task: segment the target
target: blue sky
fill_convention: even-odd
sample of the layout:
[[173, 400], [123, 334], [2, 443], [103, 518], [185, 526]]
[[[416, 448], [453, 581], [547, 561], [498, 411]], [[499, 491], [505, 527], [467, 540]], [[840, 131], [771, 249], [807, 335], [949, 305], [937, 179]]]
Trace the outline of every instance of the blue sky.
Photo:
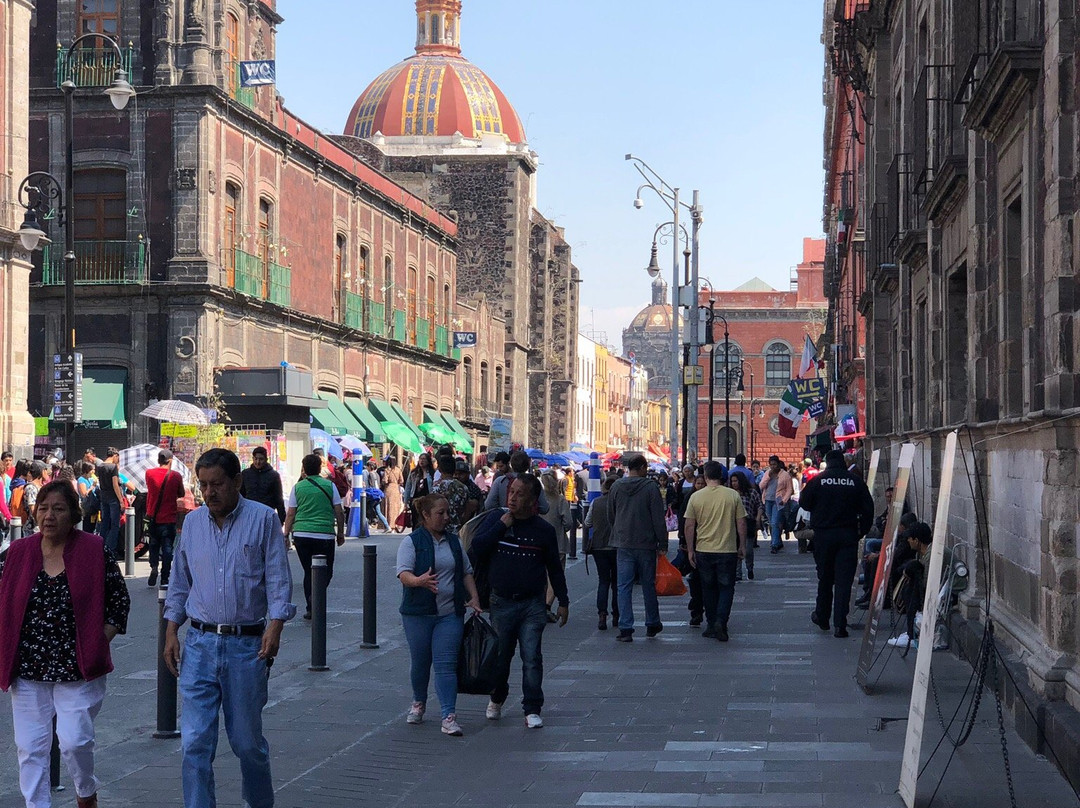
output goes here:
[[[608, 341], [621, 346], [621, 329], [650, 298], [649, 280], [645, 272], [654, 226], [671, 219], [661, 200], [646, 190], [642, 211], [631, 204], [641, 179], [623, 156], [632, 151], [686, 195], [699, 188], [706, 215], [701, 232], [701, 271], [719, 289], [733, 288], [756, 275], [780, 289], [787, 285], [789, 269], [801, 260], [802, 237], [820, 235], [822, 200], [822, 3], [815, 0], [777, 0], [768, 3], [727, 0], [544, 0], [540, 2], [463, 0], [462, 52], [502, 88], [524, 123], [530, 145], [540, 156], [538, 208], [565, 229], [583, 279], [581, 327], [606, 332]], [[414, 0], [278, 0], [278, 11], [286, 18], [277, 35], [278, 87], [291, 111], [323, 130], [341, 132], [353, 102], [377, 74], [414, 52], [415, 12]]]

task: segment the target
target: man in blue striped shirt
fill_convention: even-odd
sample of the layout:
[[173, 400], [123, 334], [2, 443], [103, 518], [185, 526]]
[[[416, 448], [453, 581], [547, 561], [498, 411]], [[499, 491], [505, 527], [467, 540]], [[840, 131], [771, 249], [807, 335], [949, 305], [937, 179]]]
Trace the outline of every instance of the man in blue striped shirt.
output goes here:
[[[291, 602], [292, 583], [282, 526], [273, 509], [240, 496], [241, 470], [238, 456], [225, 449], [210, 449], [197, 460], [196, 474], [205, 505], [186, 516], [183, 536], [176, 553], [165, 608], [167, 627], [164, 652], [165, 663], [178, 678], [182, 700], [182, 779], [185, 808], [212, 808], [215, 804], [212, 766], [217, 747], [219, 711], [224, 710], [227, 737], [241, 764], [243, 798], [251, 808], [272, 808], [274, 801], [267, 740], [263, 737], [261, 713], [267, 701], [267, 682], [284, 623], [295, 616], [297, 610]], [[192, 625], [186, 634], [182, 662], [177, 629], [188, 619]]]

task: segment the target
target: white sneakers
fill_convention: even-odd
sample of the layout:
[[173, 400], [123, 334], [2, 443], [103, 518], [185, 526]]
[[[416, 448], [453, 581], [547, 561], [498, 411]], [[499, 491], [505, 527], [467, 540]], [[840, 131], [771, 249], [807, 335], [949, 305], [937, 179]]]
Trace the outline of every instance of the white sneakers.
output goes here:
[[909, 638], [909, 636], [906, 632], [894, 638], [890, 638], [886, 643], [887, 646], [906, 648], [909, 647], [916, 649], [918, 648], [918, 639], [913, 640]]
[[527, 728], [532, 729], [543, 728], [543, 721], [540, 715], [535, 713], [533, 714], [529, 714], [525, 716], [525, 723]]
[[442, 720], [441, 729], [442, 733], [453, 736], [463, 736], [463, 731], [456, 719], [456, 714], [451, 714]]
[[422, 723], [425, 710], [425, 704], [421, 702], [413, 702], [408, 712], [406, 720], [408, 724], [418, 724]]
[[502, 710], [502, 705], [489, 700], [485, 713], [487, 720], [497, 720], [501, 718]]

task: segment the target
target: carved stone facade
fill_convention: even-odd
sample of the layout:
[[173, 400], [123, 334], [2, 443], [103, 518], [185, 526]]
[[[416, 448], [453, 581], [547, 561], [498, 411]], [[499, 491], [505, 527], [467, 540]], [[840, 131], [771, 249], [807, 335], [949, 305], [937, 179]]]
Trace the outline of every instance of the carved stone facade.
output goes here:
[[[118, 114], [94, 88], [76, 92], [75, 144], [76, 192], [104, 211], [94, 223], [113, 232], [79, 242], [113, 274], [78, 284], [76, 330], [85, 365], [126, 371], [126, 431], [101, 435], [76, 428], [72, 444], [155, 440], [154, 425], [134, 416], [153, 398], [205, 396], [213, 391], [214, 368], [292, 364], [312, 372], [318, 391], [398, 402], [419, 423], [423, 407], [465, 415], [457, 394], [460, 353], [450, 347], [450, 333], [458, 328], [456, 223], [351, 155], [285, 109], [271, 87], [238, 87], [238, 60], [274, 55], [274, 28], [281, 20], [267, 0], [173, 1], [169, 3], [121, 2], [121, 38], [133, 37], [132, 70], [139, 101]], [[32, 166], [63, 176], [62, 96], [57, 88], [57, 34], [65, 42], [78, 25], [78, 5], [68, 0], [40, 0], [33, 39], [30, 144]], [[38, 253], [32, 278], [30, 399], [32, 410], [45, 410], [49, 392], [43, 361], [59, 343], [63, 293], [47, 270], [57, 256]]]
[[863, 217], [867, 283], [858, 308], [867, 321], [868, 423], [872, 446], [883, 450], [886, 477], [895, 465], [895, 447], [906, 440], [917, 444], [915, 478], [923, 481], [911, 504], [923, 518], [931, 517], [940, 484], [940, 451], [949, 432], [960, 428], [968, 454], [953, 484], [948, 533], [974, 575], [956, 628], [972, 659], [988, 617], [1013, 676], [1003, 690], [1021, 733], [1034, 747], [1053, 746], [1074, 786], [1080, 784], [1080, 718], [1080, 601], [1077, 596], [1080, 415], [1076, 275], [1080, 258], [1074, 233], [1080, 213], [1075, 190], [1080, 94], [1074, 75], [1080, 49], [1074, 5], [1033, 0], [980, 4], [972, 0], [872, 1], [829, 9], [826, 25], [832, 64], [857, 103], [846, 104], [842, 114], [865, 115], [865, 160], [856, 164], [851, 189]]
[[34, 438], [34, 423], [27, 410], [29, 277], [30, 273], [30, 256], [22, 247], [16, 234], [22, 220], [23, 208], [19, 205], [18, 192], [21, 181], [27, 174], [28, 78], [29, 73], [28, 50], [32, 4], [26, 0], [15, 0], [0, 5], [0, 129], [5, 135], [5, 145], [0, 151], [0, 323], [0, 448], [12, 450], [16, 457], [30, 457]]

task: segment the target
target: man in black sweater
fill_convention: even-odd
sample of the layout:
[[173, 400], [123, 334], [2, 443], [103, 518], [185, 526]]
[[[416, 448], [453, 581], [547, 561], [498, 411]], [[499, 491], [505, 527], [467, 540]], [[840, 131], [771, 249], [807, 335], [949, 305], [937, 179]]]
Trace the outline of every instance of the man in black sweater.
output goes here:
[[241, 473], [241, 495], [245, 498], [265, 505], [275, 510], [281, 522], [284, 523], [286, 516], [281, 479], [277, 471], [268, 464], [268, 453], [264, 447], [257, 447], [252, 450], [252, 464]]
[[522, 664], [522, 703], [527, 728], [539, 728], [544, 725], [540, 716], [544, 700], [542, 685], [543, 671], [541, 647], [542, 633], [547, 624], [546, 589], [549, 578], [559, 603], [557, 615], [560, 628], [568, 621], [568, 595], [554, 528], [536, 515], [541, 486], [537, 477], [522, 473], [512, 481], [507, 498], [508, 512], [492, 512], [478, 527], [471, 542], [471, 550], [480, 564], [486, 566], [491, 589], [490, 607], [493, 624], [499, 636], [499, 668], [496, 686], [486, 710], [486, 717], [491, 720], [500, 719], [503, 705], [508, 695], [510, 666], [519, 645]]
[[831, 611], [835, 626], [834, 636], [840, 638], [848, 637], [847, 624], [852, 587], [857, 567], [857, 550], [859, 538], [870, 528], [874, 515], [874, 501], [865, 483], [847, 470], [843, 453], [834, 449], [825, 455], [826, 469], [803, 486], [799, 501], [800, 507], [811, 514], [811, 526], [814, 532], [814, 551], [818, 580], [816, 606], [810, 620], [823, 630], [828, 631]]

